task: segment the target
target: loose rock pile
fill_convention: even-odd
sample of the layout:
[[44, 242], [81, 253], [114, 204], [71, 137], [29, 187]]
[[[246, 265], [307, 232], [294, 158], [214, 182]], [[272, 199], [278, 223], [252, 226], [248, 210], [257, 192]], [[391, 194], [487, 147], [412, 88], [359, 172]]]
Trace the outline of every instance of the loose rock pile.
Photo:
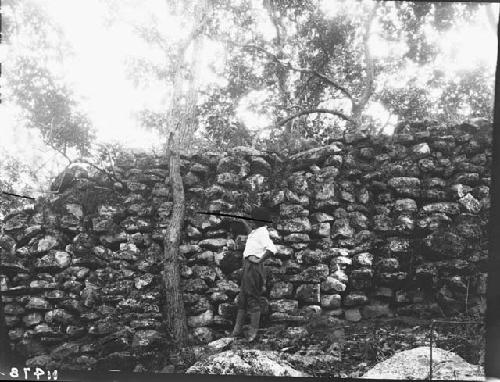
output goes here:
[[225, 375], [270, 376], [307, 377], [307, 374], [294, 369], [275, 352], [254, 350], [241, 350], [237, 351], [228, 351], [217, 354], [209, 358], [194, 365], [188, 369], [187, 373], [206, 375], [211, 374]]
[[[345, 139], [286, 158], [241, 147], [223, 154], [205, 153], [182, 159], [182, 171], [186, 192], [186, 220], [180, 252], [182, 285], [192, 340], [201, 345], [221, 337], [234, 320], [245, 237], [235, 219], [197, 214], [197, 210], [247, 214], [256, 205], [266, 205], [273, 211], [271, 235], [279, 250], [277, 256], [267, 261], [268, 322], [301, 325], [311, 315], [325, 314], [333, 320], [344, 319], [351, 321], [402, 314], [428, 317], [465, 311], [481, 313], [481, 300], [486, 292], [487, 224], [488, 220], [491, 149], [488, 133], [431, 136], [426, 132], [389, 138], [349, 135]], [[116, 161], [114, 179], [82, 170], [75, 171], [58, 196], [36, 204], [35, 209], [12, 214], [5, 219], [0, 244], [0, 279], [11, 343], [34, 365], [87, 369], [92, 368], [130, 370], [139, 365], [149, 370], [170, 361], [164, 357], [169, 340], [161, 319], [162, 300], [161, 281], [163, 236], [172, 212], [171, 187], [163, 181], [169, 172], [165, 158], [124, 152]]]
[[[429, 378], [430, 369], [429, 365], [430, 355], [429, 347], [420, 347], [398, 353], [389, 359], [380, 363], [363, 375], [363, 378], [378, 379], [415, 379], [424, 380]], [[471, 365], [465, 361], [459, 356], [451, 352], [438, 348], [433, 348], [433, 380], [484, 380], [484, 370], [475, 365]]]

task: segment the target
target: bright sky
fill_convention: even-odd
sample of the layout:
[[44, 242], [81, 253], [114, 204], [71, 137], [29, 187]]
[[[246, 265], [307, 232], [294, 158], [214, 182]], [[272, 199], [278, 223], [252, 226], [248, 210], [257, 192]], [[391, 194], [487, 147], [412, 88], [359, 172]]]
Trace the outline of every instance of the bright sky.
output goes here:
[[[126, 146], [148, 148], [159, 145], [159, 138], [157, 133], [144, 130], [138, 127], [134, 114], [145, 108], [160, 111], [168, 106], [169, 87], [162, 83], [149, 81], [136, 87], [130, 79], [126, 62], [132, 57], [141, 56], [162, 66], [165, 61], [164, 52], [160, 49], [151, 49], [131, 27], [127, 20], [141, 21], [146, 25], [154, 21], [153, 15], [161, 15], [159, 24], [163, 34], [169, 37], [181, 35], [181, 27], [176, 19], [167, 15], [164, 0], [149, 0], [144, 2], [131, 13], [122, 12], [116, 16], [122, 22], [112, 22], [110, 26], [106, 25], [106, 7], [98, 0], [38, 0], [43, 3], [50, 15], [61, 24], [76, 54], [68, 68], [68, 77], [85, 99], [84, 104], [90, 115], [97, 130], [98, 138], [104, 141], [118, 141]], [[206, 41], [202, 50], [199, 54], [202, 58], [201, 76], [206, 84], [222, 82], [208, 66], [217, 63], [214, 57], [223, 58], [221, 47], [210, 41]]]
[[[146, 107], [163, 111], [168, 103], [168, 88], [161, 83], [149, 83], [143, 87], [136, 87], [129, 78], [125, 62], [132, 56], [142, 55], [159, 63], [164, 59], [162, 51], [149, 48], [126, 23], [112, 23], [110, 28], [107, 24], [107, 18], [114, 17], [99, 0], [38, 0], [48, 12], [63, 28], [75, 54], [74, 58], [68, 59], [65, 64], [67, 79], [74, 84], [75, 91], [81, 96], [83, 108], [87, 110], [96, 129], [99, 140], [112, 142], [117, 141], [127, 146], [149, 148], [158, 146], [159, 139], [156, 134], [139, 128], [133, 114]], [[476, 26], [462, 26], [459, 31], [454, 31], [440, 40], [443, 53], [452, 59], [446, 70], [454, 71], [474, 65], [480, 60], [495, 66], [496, 58], [496, 37], [486, 28]], [[256, 129], [269, 125], [270, 120], [263, 110], [256, 112], [251, 110], [265, 94], [255, 91], [239, 104], [239, 116], [249, 128]], [[206, 46], [199, 54], [203, 61], [202, 76], [206, 85], [220, 83], [224, 79], [217, 78], [208, 65], [220, 65], [224, 54], [220, 46], [214, 44]], [[133, 13], [114, 15], [118, 18], [141, 20], [145, 23], [153, 22], [150, 14], [165, 15], [164, 0], [148, 0], [135, 9]], [[404, 51], [404, 43], [397, 43], [390, 46], [376, 36], [370, 41], [375, 57], [381, 58]], [[174, 36], [180, 33], [178, 21], [171, 18], [160, 24], [168, 35]], [[369, 110], [372, 114], [385, 122], [389, 115], [380, 105], [372, 105]], [[324, 0], [322, 7], [329, 15], [334, 15], [338, 8], [336, 1]], [[262, 16], [262, 33], [269, 39], [273, 37], [272, 25]], [[4, 121], [9, 125], [8, 119], [3, 117]], [[379, 27], [375, 24], [374, 31]]]
[[137, 52], [158, 59], [156, 52], [151, 50], [147, 51], [139, 38], [123, 25], [116, 24], [111, 28], [107, 28], [104, 23], [105, 7], [97, 0], [44, 0], [47, 11], [60, 23], [73, 47], [75, 56], [68, 68], [68, 76], [84, 99], [83, 103], [88, 111], [97, 130], [98, 138], [104, 141], [118, 141], [128, 146], [149, 146], [157, 140], [155, 134], [137, 128], [132, 115], [145, 106], [156, 106], [164, 102], [163, 93], [158, 89], [145, 93], [143, 89], [136, 89], [128, 78], [125, 63], [125, 58]]

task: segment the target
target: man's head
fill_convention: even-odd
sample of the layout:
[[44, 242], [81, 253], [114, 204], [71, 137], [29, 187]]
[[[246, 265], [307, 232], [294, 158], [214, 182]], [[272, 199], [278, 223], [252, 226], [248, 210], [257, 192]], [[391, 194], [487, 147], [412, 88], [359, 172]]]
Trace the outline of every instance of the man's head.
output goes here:
[[259, 227], [264, 226], [270, 223], [266, 223], [266, 221], [270, 222], [270, 213], [268, 209], [263, 207], [256, 207], [252, 212], [252, 218], [255, 219], [254, 224]]

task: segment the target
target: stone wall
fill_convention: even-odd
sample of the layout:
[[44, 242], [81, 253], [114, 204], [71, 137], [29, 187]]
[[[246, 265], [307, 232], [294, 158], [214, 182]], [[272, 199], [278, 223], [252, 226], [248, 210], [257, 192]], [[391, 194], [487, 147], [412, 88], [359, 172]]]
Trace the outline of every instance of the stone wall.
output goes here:
[[[483, 314], [486, 283], [487, 237], [491, 153], [489, 131], [468, 133], [455, 126], [450, 135], [421, 132], [384, 137], [349, 135], [331, 144], [286, 157], [240, 147], [223, 154], [205, 153], [182, 159], [182, 168], [187, 200], [185, 229], [181, 248], [182, 284], [192, 339], [201, 344], [219, 337], [232, 327], [245, 238], [240, 224], [233, 219], [197, 214], [201, 211], [249, 214], [253, 205], [269, 206], [272, 212], [271, 236], [280, 251], [268, 261], [266, 323], [283, 322], [298, 326], [315, 313], [352, 321], [395, 315], [436, 317], [464, 312]], [[161, 278], [162, 236], [171, 214], [171, 190], [163, 181], [169, 172], [165, 158], [124, 152], [115, 162], [115, 178], [77, 168], [55, 181], [62, 188], [56, 196], [38, 202], [34, 209], [10, 214], [4, 221], [1, 239], [0, 280], [12, 345], [33, 365], [87, 369], [154, 369], [175, 361], [168, 359], [168, 337], [161, 318], [162, 302]]]

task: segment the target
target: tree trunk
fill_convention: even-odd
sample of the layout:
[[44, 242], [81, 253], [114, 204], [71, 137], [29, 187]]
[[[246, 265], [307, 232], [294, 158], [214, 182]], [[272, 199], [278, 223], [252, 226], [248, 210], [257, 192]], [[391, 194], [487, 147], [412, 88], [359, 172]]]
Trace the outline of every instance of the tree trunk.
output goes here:
[[356, 131], [360, 129], [362, 124], [362, 116], [364, 109], [365, 105], [361, 105], [355, 102], [353, 102], [353, 104], [351, 116], [351, 121], [349, 125], [348, 130], [352, 131]]
[[364, 28], [363, 45], [366, 70], [366, 78], [363, 92], [358, 101], [353, 103], [351, 118], [352, 120], [351, 129], [347, 130], [359, 130], [362, 126], [362, 115], [373, 93], [374, 83], [374, 61], [370, 51], [369, 42], [372, 24], [375, 19], [377, 10], [380, 6], [380, 2], [376, 1], [365, 22]]
[[169, 177], [165, 179], [166, 185], [172, 189], [173, 206], [169, 224], [163, 241], [164, 247], [163, 280], [165, 295], [163, 314], [166, 325], [174, 343], [174, 348], [178, 350], [187, 344], [188, 334], [180, 281], [179, 258], [179, 249], [182, 227], [184, 220], [184, 189], [180, 171], [180, 137], [179, 126], [183, 126], [185, 122], [180, 100], [182, 96], [181, 91], [183, 76], [180, 68], [182, 62], [180, 57], [177, 64], [177, 70], [173, 84], [173, 96], [170, 114], [166, 147], [166, 155], [169, 162]]
[[[180, 157], [179, 150], [172, 146], [169, 149], [169, 160], [170, 182], [173, 198], [173, 208], [167, 233], [164, 239], [164, 267], [163, 278], [165, 290], [164, 313], [166, 324], [169, 329], [175, 344], [179, 348], [183, 347], [187, 344], [188, 334], [185, 312], [180, 286], [179, 255], [179, 248], [185, 209], [184, 200], [184, 190], [183, 183], [180, 172]], [[171, 139], [170, 141], [171, 145], [175, 140]]]
[[[188, 344], [188, 331], [180, 281], [179, 247], [181, 240], [181, 235], [185, 214], [185, 199], [183, 182], [180, 170], [180, 152], [190, 144], [194, 133], [197, 127], [197, 119], [196, 110], [198, 97], [199, 59], [198, 55], [201, 49], [201, 36], [205, 27], [209, 1], [198, 1], [194, 14], [194, 26], [189, 36], [180, 44], [175, 57], [174, 71], [175, 75], [172, 85], [173, 91], [166, 134], [168, 140], [166, 150], [167, 158], [169, 162], [169, 182], [166, 178], [166, 181], [172, 189], [173, 203], [172, 212], [166, 234], [163, 241], [164, 245], [163, 280], [165, 295], [163, 313], [166, 325], [172, 337], [175, 351], [179, 351]], [[192, 59], [191, 65], [185, 65], [185, 53], [191, 44], [193, 44]], [[185, 2], [178, 2], [173, 5], [179, 7], [189, 5]], [[183, 91], [184, 83], [188, 83], [188, 91]], [[173, 53], [166, 52], [167, 56]]]

